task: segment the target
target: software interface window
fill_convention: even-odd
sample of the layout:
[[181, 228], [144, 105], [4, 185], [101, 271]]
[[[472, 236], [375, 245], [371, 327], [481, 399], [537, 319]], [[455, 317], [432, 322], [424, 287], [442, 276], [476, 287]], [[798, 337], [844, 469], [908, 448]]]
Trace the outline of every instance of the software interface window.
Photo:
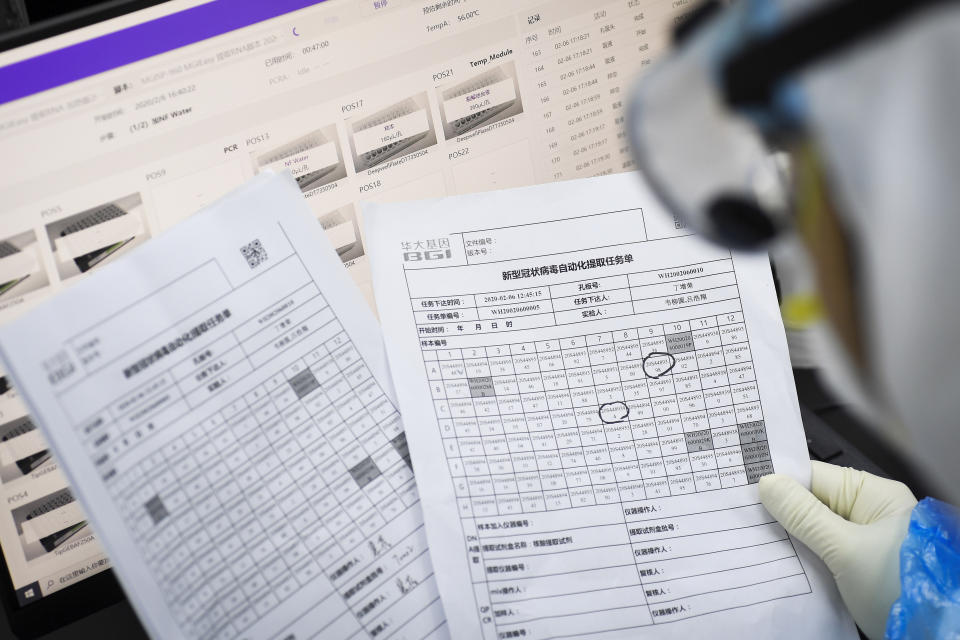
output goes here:
[[76, 502], [45, 441], [14, 390], [10, 389], [0, 396], [0, 494], [4, 507], [0, 515], [0, 540], [7, 565], [16, 588], [17, 600], [23, 605], [73, 584], [106, 568], [108, 561], [97, 543], [80, 505]]
[[[690, 3], [672, 0], [609, 0], [586, 4], [578, 0], [401, 1], [351, 2], [331, 0], [0, 105], [0, 216], [0, 323], [12, 319], [51, 295], [126, 254], [260, 172], [288, 169], [358, 287], [373, 302], [359, 203], [427, 198], [619, 172], [633, 168], [623, 129], [625, 88], [667, 45], [671, 29]], [[0, 543], [22, 602], [48, 594], [107, 567], [107, 563], [42, 438], [13, 390], [0, 398], [4, 408], [0, 422]], [[202, 3], [172, 2], [1, 54], [0, 67]]]

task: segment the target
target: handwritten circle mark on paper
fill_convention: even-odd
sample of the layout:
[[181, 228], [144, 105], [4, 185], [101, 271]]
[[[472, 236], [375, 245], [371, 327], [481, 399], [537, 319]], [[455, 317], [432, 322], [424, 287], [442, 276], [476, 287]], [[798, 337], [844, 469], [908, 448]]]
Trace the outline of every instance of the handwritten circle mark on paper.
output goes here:
[[644, 372], [648, 378], [659, 378], [670, 372], [676, 364], [676, 359], [672, 354], [654, 351], [643, 358], [642, 365]]
[[598, 412], [599, 417], [604, 424], [614, 424], [626, 422], [630, 411], [629, 407], [624, 401], [614, 401], [600, 405]]

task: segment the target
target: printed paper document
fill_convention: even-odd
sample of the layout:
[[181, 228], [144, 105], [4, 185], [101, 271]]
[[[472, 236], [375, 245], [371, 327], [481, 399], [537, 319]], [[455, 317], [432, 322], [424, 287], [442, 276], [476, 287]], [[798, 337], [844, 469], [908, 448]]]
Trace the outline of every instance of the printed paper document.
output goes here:
[[[446, 638], [447, 632], [428, 553], [407, 445], [391, 388], [377, 324], [289, 175], [263, 174], [235, 193], [68, 290], [0, 332], [3, 365], [43, 426], [147, 631], [155, 638], [227, 639], [232, 638]], [[31, 535], [42, 536], [61, 525], [47, 521]]]
[[755, 482], [773, 470], [809, 481], [809, 461], [767, 256], [733, 254], [692, 235], [661, 209], [635, 173], [414, 203], [369, 205], [365, 210], [376, 297], [394, 380], [408, 432], [439, 587], [453, 638], [546, 638], [779, 637], [856, 638], [854, 628], [822, 563], [789, 537], [759, 503]]

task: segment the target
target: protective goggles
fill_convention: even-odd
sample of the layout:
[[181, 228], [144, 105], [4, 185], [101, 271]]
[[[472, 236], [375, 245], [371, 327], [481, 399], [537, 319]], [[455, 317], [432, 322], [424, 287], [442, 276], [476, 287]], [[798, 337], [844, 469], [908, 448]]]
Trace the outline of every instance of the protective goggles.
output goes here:
[[889, 32], [911, 16], [932, 6], [950, 4], [951, 0], [742, 0], [723, 10], [719, 2], [705, 2], [675, 31], [675, 48], [643, 76], [632, 92], [628, 110], [627, 127], [638, 168], [674, 215], [689, 228], [731, 248], [760, 248], [791, 224], [792, 204], [788, 149], [793, 141], [804, 135], [806, 127], [803, 88], [798, 78], [859, 44]]

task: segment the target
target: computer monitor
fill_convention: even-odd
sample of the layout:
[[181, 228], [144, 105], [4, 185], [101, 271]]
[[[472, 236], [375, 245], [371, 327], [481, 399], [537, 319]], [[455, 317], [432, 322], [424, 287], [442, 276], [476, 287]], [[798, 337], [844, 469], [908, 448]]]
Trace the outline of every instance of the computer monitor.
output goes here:
[[[624, 129], [625, 88], [668, 44], [672, 27], [694, 3], [671, 0], [492, 0], [485, 2], [454, 0], [175, 0], [0, 52], [0, 323], [9, 321], [64, 288], [115, 261], [265, 169], [289, 170], [354, 280], [372, 304], [372, 291], [359, 202], [426, 198], [618, 172], [633, 168]], [[26, 606], [108, 567], [107, 559], [22, 404], [11, 389], [0, 401], [0, 543], [19, 603]]]

